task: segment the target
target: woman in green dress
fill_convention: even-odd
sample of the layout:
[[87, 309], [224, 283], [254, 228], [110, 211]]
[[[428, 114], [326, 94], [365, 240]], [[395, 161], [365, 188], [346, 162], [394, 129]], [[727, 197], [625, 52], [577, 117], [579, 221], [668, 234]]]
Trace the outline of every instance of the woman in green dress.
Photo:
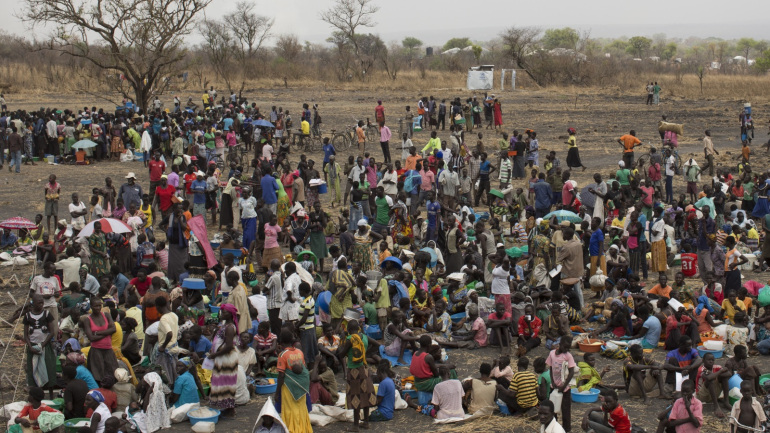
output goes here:
[[101, 222], [97, 221], [94, 224], [94, 231], [92, 235], [88, 237], [88, 243], [91, 254], [91, 274], [98, 278], [109, 275], [108, 255], [107, 244], [105, 236], [102, 230]]
[[285, 219], [289, 216], [290, 212], [291, 202], [290, 198], [285, 190], [282, 182], [277, 182], [279, 188], [277, 194], [278, 199], [277, 204], [277, 209], [276, 214], [277, 218], [277, 222], [280, 227], [283, 227]]
[[355, 242], [352, 248], [352, 261], [355, 262], [361, 263], [361, 271], [366, 272], [373, 269], [376, 269], [376, 264], [372, 252], [372, 242], [378, 242], [384, 238], [379, 234], [371, 231], [371, 226], [368, 225], [367, 220], [363, 218], [357, 222], [358, 231], [355, 233], [354, 238]]

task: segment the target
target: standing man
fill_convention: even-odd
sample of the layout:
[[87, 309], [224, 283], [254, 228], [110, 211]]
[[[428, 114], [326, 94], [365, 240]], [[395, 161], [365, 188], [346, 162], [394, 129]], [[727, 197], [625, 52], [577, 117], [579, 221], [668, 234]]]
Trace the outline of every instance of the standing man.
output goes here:
[[659, 106], [661, 88], [656, 81], [655, 83], [654, 81], [653, 90], [654, 104]]
[[716, 226], [714, 221], [710, 214], [710, 206], [704, 205], [701, 210], [703, 217], [698, 222], [697, 254], [698, 258], [698, 270], [701, 279], [704, 284], [708, 283], [707, 275], [713, 272], [713, 264], [710, 250], [709, 239], [716, 239]]
[[277, 209], [277, 192], [280, 188], [275, 179], [270, 173], [265, 173], [260, 181], [262, 190], [262, 198], [272, 213], [276, 215]]
[[654, 87], [652, 82], [651, 82], [646, 86], [647, 96], [646, 105], [652, 105], [653, 103]]
[[[158, 199], [157, 188], [165, 188], [167, 184], [167, 180], [162, 179], [166, 167], [165, 162], [160, 160], [160, 152], [155, 150], [152, 160], [148, 162], [148, 166], [150, 182], [150, 191], [152, 192], [151, 203], [153, 203]], [[153, 221], [157, 221], [156, 216], [155, 209], [151, 207]]]
[[490, 200], [484, 194], [488, 194], [490, 190], [490, 181], [489, 177], [491, 173], [496, 169], [487, 159], [487, 153], [481, 153], [481, 162], [479, 166], [479, 186], [480, 187], [476, 188], [475, 206], [479, 206], [479, 200], [483, 195], [486, 199], [488, 205]]
[[389, 146], [389, 141], [391, 137], [391, 130], [387, 127], [384, 122], [379, 122], [380, 130], [380, 143], [383, 154], [384, 162], [387, 164], [391, 162], [391, 158]]
[[584, 305], [582, 291], [582, 281], [584, 274], [583, 245], [579, 239], [574, 236], [575, 230], [571, 225], [562, 228], [563, 238], [565, 242], [560, 251], [556, 260], [562, 264], [561, 280], [575, 279], [579, 280], [574, 285], [572, 289], [576, 292], [579, 299], [581, 309]]
[[13, 165], [17, 166], [16, 167], [15, 173], [20, 173], [20, 169], [22, 157], [23, 141], [22, 137], [18, 134], [16, 124], [11, 126], [12, 133], [8, 137], [9, 159], [9, 171], [12, 171]]
[[634, 160], [634, 148], [643, 144], [636, 136], [635, 130], [631, 130], [628, 134], [621, 136], [617, 141], [623, 148], [623, 157], [622, 159], [626, 167], [628, 168], [632, 167]]
[[[45, 125], [46, 137], [47, 137], [49, 153], [55, 155], [59, 155], [59, 146], [57, 141], [58, 137], [57, 125], [52, 115], [47, 116], [48, 121]], [[12, 128], [15, 133], [17, 129]]]
[[710, 130], [706, 130], [705, 135], [703, 139], [704, 149], [704, 154], [707, 161], [705, 165], [701, 170], [701, 172], [705, 172], [706, 168], [708, 168], [710, 177], [714, 177], [715, 170], [714, 155], [719, 155], [719, 152], [715, 150], [713, 142], [711, 136]]
[[135, 183], [136, 176], [133, 172], [129, 172], [126, 177], [126, 182], [120, 188], [118, 195], [118, 197], [123, 199], [124, 206], [127, 208], [133, 203], [137, 209], [140, 208], [143, 192], [141, 186]]
[[460, 184], [458, 175], [454, 168], [451, 164], [447, 166], [446, 170], [443, 170], [439, 176], [439, 183], [442, 187], [442, 191], [444, 199], [444, 207], [454, 212], [456, 203], [457, 189]]
[[439, 105], [438, 110], [437, 129], [439, 124], [441, 125], [441, 130], [445, 130], [446, 114], [447, 114], [446, 99], [442, 99], [440, 104]]

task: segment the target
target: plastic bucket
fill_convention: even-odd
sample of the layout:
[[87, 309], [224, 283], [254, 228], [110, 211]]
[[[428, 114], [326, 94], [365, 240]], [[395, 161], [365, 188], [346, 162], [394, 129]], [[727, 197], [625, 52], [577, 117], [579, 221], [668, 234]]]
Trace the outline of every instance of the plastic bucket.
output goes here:
[[321, 194], [325, 194], [328, 192], [328, 188], [327, 184], [323, 183], [323, 184], [318, 185], [318, 193]]

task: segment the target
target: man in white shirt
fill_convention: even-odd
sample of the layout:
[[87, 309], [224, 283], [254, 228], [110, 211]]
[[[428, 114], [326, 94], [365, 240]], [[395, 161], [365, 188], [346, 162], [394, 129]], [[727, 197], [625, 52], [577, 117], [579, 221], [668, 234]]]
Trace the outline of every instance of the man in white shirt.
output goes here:
[[263, 145], [262, 152], [262, 156], [264, 160], [268, 162], [272, 160], [273, 146], [268, 142]]
[[88, 212], [84, 203], [80, 201], [77, 193], [72, 193], [72, 203], [70, 203], [68, 208], [71, 218], [71, 222], [73, 230], [73, 237], [75, 237], [79, 231], [83, 229], [86, 223], [85, 220], [85, 216]]
[[268, 321], [269, 319], [267, 311], [267, 297], [260, 292], [253, 295], [248, 297], [249, 303], [256, 309], [257, 313], [257, 319], [261, 322]]
[[300, 277], [296, 272], [296, 264], [293, 262], [289, 262], [284, 265], [284, 272], [286, 276], [284, 287], [284, 301], [280, 311], [279, 318], [283, 321], [297, 321], [299, 318], [299, 306], [300, 302], [299, 287], [302, 281]]
[[673, 194], [673, 178], [676, 174], [675, 172], [676, 158], [671, 154], [665, 161], [665, 172], [666, 176], [665, 191], [665, 203], [672, 203], [674, 199]]
[[393, 168], [392, 164], [388, 163], [386, 166], [386, 170], [378, 185], [384, 188], [384, 193], [392, 199], [396, 199], [395, 198], [398, 192], [397, 184], [398, 178], [397, 172]]
[[540, 433], [565, 433], [564, 429], [555, 418], [554, 409], [554, 404], [549, 400], [545, 400], [538, 406], [538, 417], [541, 424]]
[[454, 210], [456, 202], [457, 190], [460, 184], [458, 175], [453, 167], [450, 164], [439, 176], [439, 183], [442, 185], [442, 189], [444, 201], [443, 206], [447, 209]]
[[66, 250], [67, 258], [61, 260], [55, 263], [56, 269], [63, 271], [63, 284], [66, 288], [73, 282], [80, 282], [79, 271], [81, 264], [81, 259], [75, 255], [75, 249], [69, 246]]

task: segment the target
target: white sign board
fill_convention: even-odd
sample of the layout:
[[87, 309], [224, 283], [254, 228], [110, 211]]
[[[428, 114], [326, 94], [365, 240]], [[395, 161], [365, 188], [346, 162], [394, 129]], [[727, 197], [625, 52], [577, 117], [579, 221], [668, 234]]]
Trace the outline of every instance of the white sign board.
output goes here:
[[475, 71], [469, 70], [467, 80], [467, 88], [470, 90], [489, 90], [493, 89], [493, 71]]

